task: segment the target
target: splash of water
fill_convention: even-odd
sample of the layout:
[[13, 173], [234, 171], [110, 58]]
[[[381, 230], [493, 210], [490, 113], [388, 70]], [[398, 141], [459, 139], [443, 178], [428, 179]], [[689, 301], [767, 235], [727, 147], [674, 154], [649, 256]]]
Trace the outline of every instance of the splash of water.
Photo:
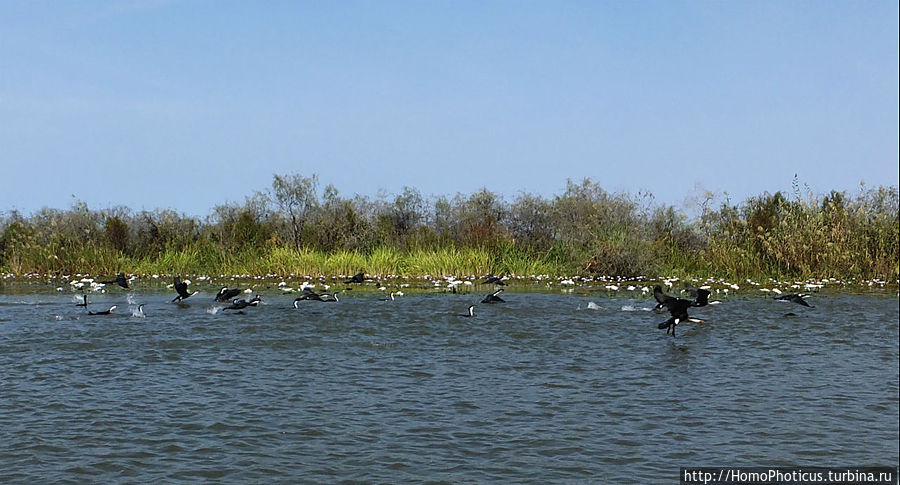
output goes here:
[[647, 307], [636, 307], [632, 305], [625, 305], [621, 307], [622, 312], [623, 311], [633, 312], [636, 311], [651, 311], [654, 309]]
[[215, 315], [219, 312], [220, 308], [221, 307], [216, 306], [212, 306], [207, 309], [206, 312], [207, 313], [211, 315]]
[[585, 307], [589, 310], [598, 310], [602, 308], [597, 304], [594, 302], [588, 302], [587, 307]]
[[131, 295], [130, 293], [126, 295], [126, 300], [129, 305], [135, 305], [136, 303], [132, 294]]

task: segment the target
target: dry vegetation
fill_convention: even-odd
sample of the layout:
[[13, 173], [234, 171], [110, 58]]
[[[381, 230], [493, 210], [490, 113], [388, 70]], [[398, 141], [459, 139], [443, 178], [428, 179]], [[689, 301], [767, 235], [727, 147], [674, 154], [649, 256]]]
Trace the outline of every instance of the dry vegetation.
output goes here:
[[593, 181], [570, 182], [564, 193], [549, 199], [526, 193], [509, 202], [485, 188], [471, 195], [424, 197], [411, 187], [390, 198], [342, 197], [333, 185], [319, 190], [317, 177], [294, 175], [275, 176], [271, 188], [248, 197], [242, 205], [219, 205], [203, 220], [164, 210], [135, 212], [123, 207], [95, 211], [79, 201], [69, 210], [45, 209], [27, 216], [12, 211], [0, 218], [0, 270], [9, 273], [117, 273], [297, 274], [320, 275], [352, 274], [358, 271], [383, 275], [467, 275], [488, 273], [631, 276], [668, 274], [694, 277], [715, 276], [735, 278], [853, 278], [897, 281], [900, 253], [897, 187], [861, 188], [855, 196], [833, 191], [820, 200], [800, 192], [796, 179], [793, 194], [764, 194], [737, 204], [708, 198], [696, 219], [690, 219], [674, 207], [654, 204], [652, 197], [608, 193]]

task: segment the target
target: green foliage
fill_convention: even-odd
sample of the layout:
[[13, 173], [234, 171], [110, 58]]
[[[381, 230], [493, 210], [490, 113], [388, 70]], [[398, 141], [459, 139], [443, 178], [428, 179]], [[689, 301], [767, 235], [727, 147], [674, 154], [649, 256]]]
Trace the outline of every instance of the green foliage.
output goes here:
[[110, 248], [124, 253], [127, 250], [129, 241], [129, 228], [118, 215], [107, 219], [105, 226], [105, 234], [107, 242]]
[[270, 191], [252, 195], [242, 204], [217, 205], [205, 222], [167, 210], [133, 213], [124, 207], [96, 212], [77, 200], [69, 210], [44, 209], [26, 218], [14, 211], [0, 220], [0, 270], [7, 272], [115, 273], [119, 271], [154, 273], [348, 275], [361, 271], [374, 275], [422, 276], [499, 274], [532, 275], [682, 275], [739, 278], [800, 278], [815, 277], [876, 278], [895, 281], [900, 273], [900, 247], [897, 187], [861, 188], [857, 195], [832, 191], [818, 201], [811, 196], [803, 198], [796, 177], [792, 195], [766, 193], [734, 205], [727, 199], [715, 206], [715, 197], [708, 193], [700, 215], [692, 221], [674, 207], [649, 205], [646, 198], [609, 193], [592, 180], [569, 181], [563, 194], [551, 199], [524, 193], [511, 202], [484, 188], [471, 195], [425, 197], [408, 186], [397, 196], [343, 198], [330, 184], [319, 196], [317, 176], [276, 176]]

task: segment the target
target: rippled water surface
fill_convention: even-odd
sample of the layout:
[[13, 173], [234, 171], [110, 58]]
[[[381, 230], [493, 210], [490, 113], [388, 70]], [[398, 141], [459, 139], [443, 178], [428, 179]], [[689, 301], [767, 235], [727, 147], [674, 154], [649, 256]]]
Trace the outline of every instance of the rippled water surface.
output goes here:
[[[458, 317], [478, 296], [411, 294], [383, 303], [375, 293], [347, 295], [337, 303], [305, 302], [295, 311], [288, 296], [264, 295], [265, 305], [236, 314], [214, 309], [211, 290], [194, 296], [182, 306], [168, 302], [173, 295], [154, 291], [92, 295], [91, 310], [119, 305], [111, 316], [89, 316], [74, 304], [72, 294], [40, 291], [0, 295], [0, 482], [140, 483], [212, 481], [238, 483], [363, 481], [368, 482], [674, 482], [681, 466], [766, 465], [896, 466], [898, 459], [898, 352], [898, 300], [896, 295], [821, 295], [812, 309], [750, 296], [693, 311], [707, 323], [680, 326], [674, 339], [655, 327], [667, 317], [651, 313], [649, 299], [553, 293], [505, 293], [506, 304], [477, 305], [475, 318]], [[145, 303], [143, 319], [131, 315], [135, 303]]]

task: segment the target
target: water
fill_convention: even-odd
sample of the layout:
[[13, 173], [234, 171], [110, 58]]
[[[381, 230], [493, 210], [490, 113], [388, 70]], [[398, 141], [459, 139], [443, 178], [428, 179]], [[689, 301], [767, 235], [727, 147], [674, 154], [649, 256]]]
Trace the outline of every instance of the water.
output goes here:
[[[212, 288], [179, 305], [168, 303], [173, 295], [152, 291], [91, 296], [92, 311], [119, 305], [112, 316], [87, 316], [69, 294], [42, 291], [0, 295], [0, 483], [55, 482], [146, 483], [211, 481], [232, 483], [363, 482], [675, 482], [681, 466], [753, 465], [896, 466], [898, 459], [898, 353], [898, 301], [895, 295], [830, 295], [813, 299], [814, 309], [747, 296], [692, 312], [706, 324], [679, 326], [675, 340], [655, 327], [667, 317], [648, 312], [650, 299], [608, 298], [605, 294], [504, 293], [505, 304], [477, 305], [475, 318], [459, 317], [478, 296], [411, 294], [383, 303], [374, 293], [345, 295], [339, 303], [305, 302], [295, 311], [288, 296], [264, 295], [267, 304], [238, 314], [214, 309]], [[132, 316], [138, 303], [145, 303], [143, 319]]]

